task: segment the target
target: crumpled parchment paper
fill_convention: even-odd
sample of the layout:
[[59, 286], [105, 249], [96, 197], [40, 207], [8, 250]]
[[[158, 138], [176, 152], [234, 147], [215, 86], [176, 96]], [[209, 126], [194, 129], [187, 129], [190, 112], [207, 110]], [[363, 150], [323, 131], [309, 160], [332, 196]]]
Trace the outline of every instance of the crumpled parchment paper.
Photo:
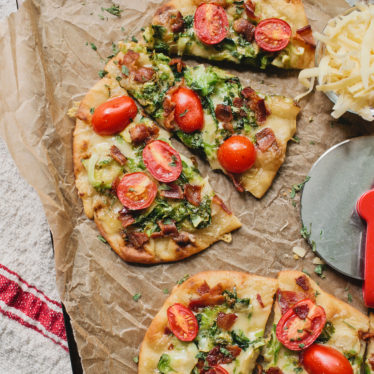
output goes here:
[[[141, 27], [148, 23], [157, 6], [157, 2], [121, 0], [117, 2], [123, 11], [120, 19], [101, 9], [111, 7], [111, 2], [99, 0], [27, 0], [19, 11], [0, 25], [1, 71], [0, 132], [22, 174], [38, 193], [43, 204], [54, 238], [58, 290], [70, 316], [85, 373], [136, 373], [136, 365], [133, 361], [146, 330], [165, 298], [164, 289], [170, 290], [185, 274], [212, 269], [240, 270], [275, 277], [279, 270], [293, 268], [307, 271], [328, 291], [345, 300], [349, 292], [353, 297], [353, 304], [365, 312], [359, 285], [330, 270], [325, 271], [326, 278], [320, 279], [313, 273], [312, 252], [300, 235], [299, 196], [295, 197], [296, 207], [292, 205], [290, 194], [291, 186], [303, 181], [314, 161], [329, 147], [347, 138], [372, 133], [371, 127], [352, 114], [334, 122], [329, 115], [332, 105], [322, 93], [313, 93], [301, 101], [302, 112], [299, 117], [297, 135], [301, 142], [290, 142], [286, 160], [265, 197], [259, 201], [248, 194], [239, 194], [226, 177], [209, 169], [206, 162], [200, 160], [200, 168], [203, 174], [209, 174], [212, 185], [242, 221], [243, 227], [233, 234], [233, 243], [219, 242], [198, 255], [177, 263], [153, 266], [140, 266], [125, 263], [106, 245], [98, 240], [95, 224], [85, 217], [74, 184], [72, 157], [72, 134], [75, 123], [65, 115], [74, 100], [80, 100], [98, 78], [98, 71], [103, 68], [105, 58], [112, 53], [112, 43], [138, 33]], [[297, 80], [298, 71], [262, 73], [241, 68], [234, 72], [240, 76], [244, 85], [249, 84], [260, 91], [294, 96], [304, 90]], [[329, 18], [349, 7], [343, 0], [304, 0], [306, 11], [314, 30], [321, 31]], [[295, 245], [309, 249], [305, 260], [294, 260], [292, 250]], [[138, 292], [142, 295], [136, 303], [131, 297]], [[91, 43], [97, 47], [97, 51], [91, 48]]]

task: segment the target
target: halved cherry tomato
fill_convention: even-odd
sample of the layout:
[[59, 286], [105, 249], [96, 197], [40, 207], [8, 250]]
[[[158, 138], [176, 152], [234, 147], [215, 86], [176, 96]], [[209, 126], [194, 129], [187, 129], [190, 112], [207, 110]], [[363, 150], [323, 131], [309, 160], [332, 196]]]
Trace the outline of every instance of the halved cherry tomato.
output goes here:
[[120, 181], [117, 187], [117, 194], [118, 198], [123, 205], [127, 208], [131, 210], [135, 210], [142, 209], [146, 208], [150, 206], [154, 200], [157, 194], [157, 186], [155, 182], [148, 176], [144, 173], [140, 172], [137, 172], [124, 175]]
[[182, 164], [180, 156], [178, 152], [168, 144], [165, 142], [160, 140], [156, 140], [147, 144], [143, 151], [143, 159], [144, 163], [153, 177], [162, 182], [170, 182], [174, 181], [178, 178], [181, 173], [182, 169]]
[[353, 369], [348, 359], [341, 353], [337, 350], [329, 346], [314, 344], [306, 350], [302, 352], [301, 357], [301, 361], [304, 368], [309, 374], [353, 374]]
[[168, 308], [167, 313], [168, 320], [171, 330], [178, 339], [182, 341], [193, 341], [196, 337], [198, 333], [198, 323], [196, 318], [192, 311], [188, 308], [181, 304], [176, 303]]
[[219, 148], [217, 153], [218, 159], [220, 163], [224, 169], [231, 173], [241, 173], [247, 170], [252, 167], [256, 159], [256, 151], [253, 144], [247, 137], [239, 135], [234, 135], [227, 139]]
[[262, 20], [256, 27], [255, 32], [255, 39], [257, 43], [262, 49], [266, 51], [273, 52], [279, 51], [285, 48], [288, 44], [290, 40], [292, 33], [291, 27], [287, 22], [277, 18], [271, 18]]
[[190, 133], [195, 131], [199, 131], [203, 128], [204, 122], [204, 115], [202, 105], [200, 99], [196, 93], [192, 90], [186, 87], [181, 87], [173, 94], [171, 100], [175, 105], [174, 118], [181, 130], [187, 133]]
[[94, 131], [100, 135], [111, 135], [120, 132], [126, 128], [134, 117], [137, 115], [138, 109], [133, 99], [127, 96], [121, 96], [109, 100], [96, 108], [92, 117], [92, 124]]
[[228, 371], [223, 368], [224, 367], [218, 366], [216, 366], [208, 370], [209, 371], [205, 373], [207, 374], [229, 374]]
[[324, 309], [320, 306], [318, 306], [309, 299], [305, 299], [300, 301], [293, 306], [282, 316], [277, 325], [276, 330], [276, 335], [279, 341], [287, 348], [294, 351], [300, 351], [312, 345], [320, 334], [326, 322], [326, 315]]
[[194, 29], [197, 36], [203, 43], [210, 45], [218, 44], [226, 37], [228, 33], [229, 25], [228, 19], [224, 8], [216, 4], [212, 3], [202, 3], [197, 9], [195, 13], [194, 20]]

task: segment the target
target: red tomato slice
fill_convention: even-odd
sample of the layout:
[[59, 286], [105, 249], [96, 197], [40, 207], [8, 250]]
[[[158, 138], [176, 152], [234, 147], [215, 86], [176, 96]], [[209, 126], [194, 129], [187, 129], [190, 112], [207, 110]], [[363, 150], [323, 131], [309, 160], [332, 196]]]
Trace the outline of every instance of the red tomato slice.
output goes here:
[[182, 341], [193, 341], [196, 337], [198, 333], [198, 323], [196, 318], [192, 311], [188, 308], [181, 304], [176, 303], [168, 308], [167, 313], [168, 320], [171, 330], [178, 339]]
[[127, 208], [131, 210], [135, 210], [142, 209], [146, 208], [150, 206], [154, 200], [157, 194], [157, 186], [155, 182], [148, 176], [145, 173], [139, 172], [124, 175], [120, 181], [117, 187], [117, 194], [118, 198], [123, 205]]
[[180, 175], [182, 171], [182, 162], [179, 153], [167, 143], [158, 139], [147, 144], [143, 151], [143, 159], [144, 163], [153, 177], [162, 182], [171, 182], [176, 180]]
[[326, 315], [324, 310], [322, 307], [315, 304], [309, 299], [305, 299], [300, 301], [293, 306], [282, 316], [277, 325], [276, 330], [276, 335], [279, 341], [287, 348], [294, 351], [300, 351], [312, 345], [320, 334], [326, 322]]
[[218, 44], [226, 37], [228, 33], [229, 25], [228, 19], [224, 8], [216, 4], [212, 3], [202, 3], [197, 9], [195, 13], [194, 20], [194, 29], [197, 36], [203, 43], [210, 45]]
[[302, 352], [301, 357], [301, 361], [304, 368], [309, 374], [353, 374], [353, 369], [348, 359], [341, 353], [337, 350], [331, 347], [323, 345], [314, 344], [306, 350]]
[[202, 105], [200, 99], [196, 93], [192, 90], [186, 87], [180, 87], [172, 96], [171, 101], [175, 103], [174, 118], [181, 130], [187, 133], [189, 133], [202, 130], [204, 123], [204, 115]]
[[133, 99], [127, 96], [122, 96], [111, 99], [96, 108], [92, 117], [92, 124], [94, 131], [100, 135], [112, 135], [122, 131], [128, 126], [133, 118], [137, 115], [138, 109]]
[[216, 366], [208, 370], [209, 371], [205, 374], [229, 374], [228, 371], [223, 368], [223, 367], [220, 366]]
[[290, 40], [292, 33], [291, 27], [287, 22], [277, 18], [270, 18], [261, 21], [256, 27], [255, 32], [255, 39], [257, 43], [262, 49], [266, 51], [273, 52], [279, 51], [285, 48], [288, 44]]
[[247, 170], [252, 167], [256, 159], [256, 151], [253, 144], [247, 137], [239, 135], [234, 135], [227, 139], [219, 148], [217, 153], [218, 159], [220, 163], [224, 169], [231, 173], [241, 173]]

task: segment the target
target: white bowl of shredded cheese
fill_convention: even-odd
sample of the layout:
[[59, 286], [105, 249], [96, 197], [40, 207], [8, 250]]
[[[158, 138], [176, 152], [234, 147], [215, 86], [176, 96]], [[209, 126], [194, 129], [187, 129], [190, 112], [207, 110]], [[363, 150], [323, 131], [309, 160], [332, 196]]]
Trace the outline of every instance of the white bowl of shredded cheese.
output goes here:
[[[347, 111], [355, 113], [368, 121], [374, 121], [374, 4], [357, 4], [356, 6], [329, 21], [322, 33], [313, 34], [317, 40], [316, 59], [317, 67], [301, 71], [299, 75], [299, 81], [311, 91], [314, 85], [314, 78], [318, 78], [316, 89], [325, 93], [334, 104], [332, 116], [337, 119]], [[305, 95], [300, 95], [297, 99]]]

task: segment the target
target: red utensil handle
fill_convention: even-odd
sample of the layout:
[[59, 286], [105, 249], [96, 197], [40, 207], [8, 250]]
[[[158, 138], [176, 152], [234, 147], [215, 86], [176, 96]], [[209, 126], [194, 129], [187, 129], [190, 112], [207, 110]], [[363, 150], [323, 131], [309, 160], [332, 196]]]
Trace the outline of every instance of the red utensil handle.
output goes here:
[[363, 194], [359, 199], [356, 206], [358, 214], [367, 222], [367, 224], [365, 254], [364, 279], [363, 292], [364, 301], [367, 307], [374, 307], [374, 190], [370, 190]]

